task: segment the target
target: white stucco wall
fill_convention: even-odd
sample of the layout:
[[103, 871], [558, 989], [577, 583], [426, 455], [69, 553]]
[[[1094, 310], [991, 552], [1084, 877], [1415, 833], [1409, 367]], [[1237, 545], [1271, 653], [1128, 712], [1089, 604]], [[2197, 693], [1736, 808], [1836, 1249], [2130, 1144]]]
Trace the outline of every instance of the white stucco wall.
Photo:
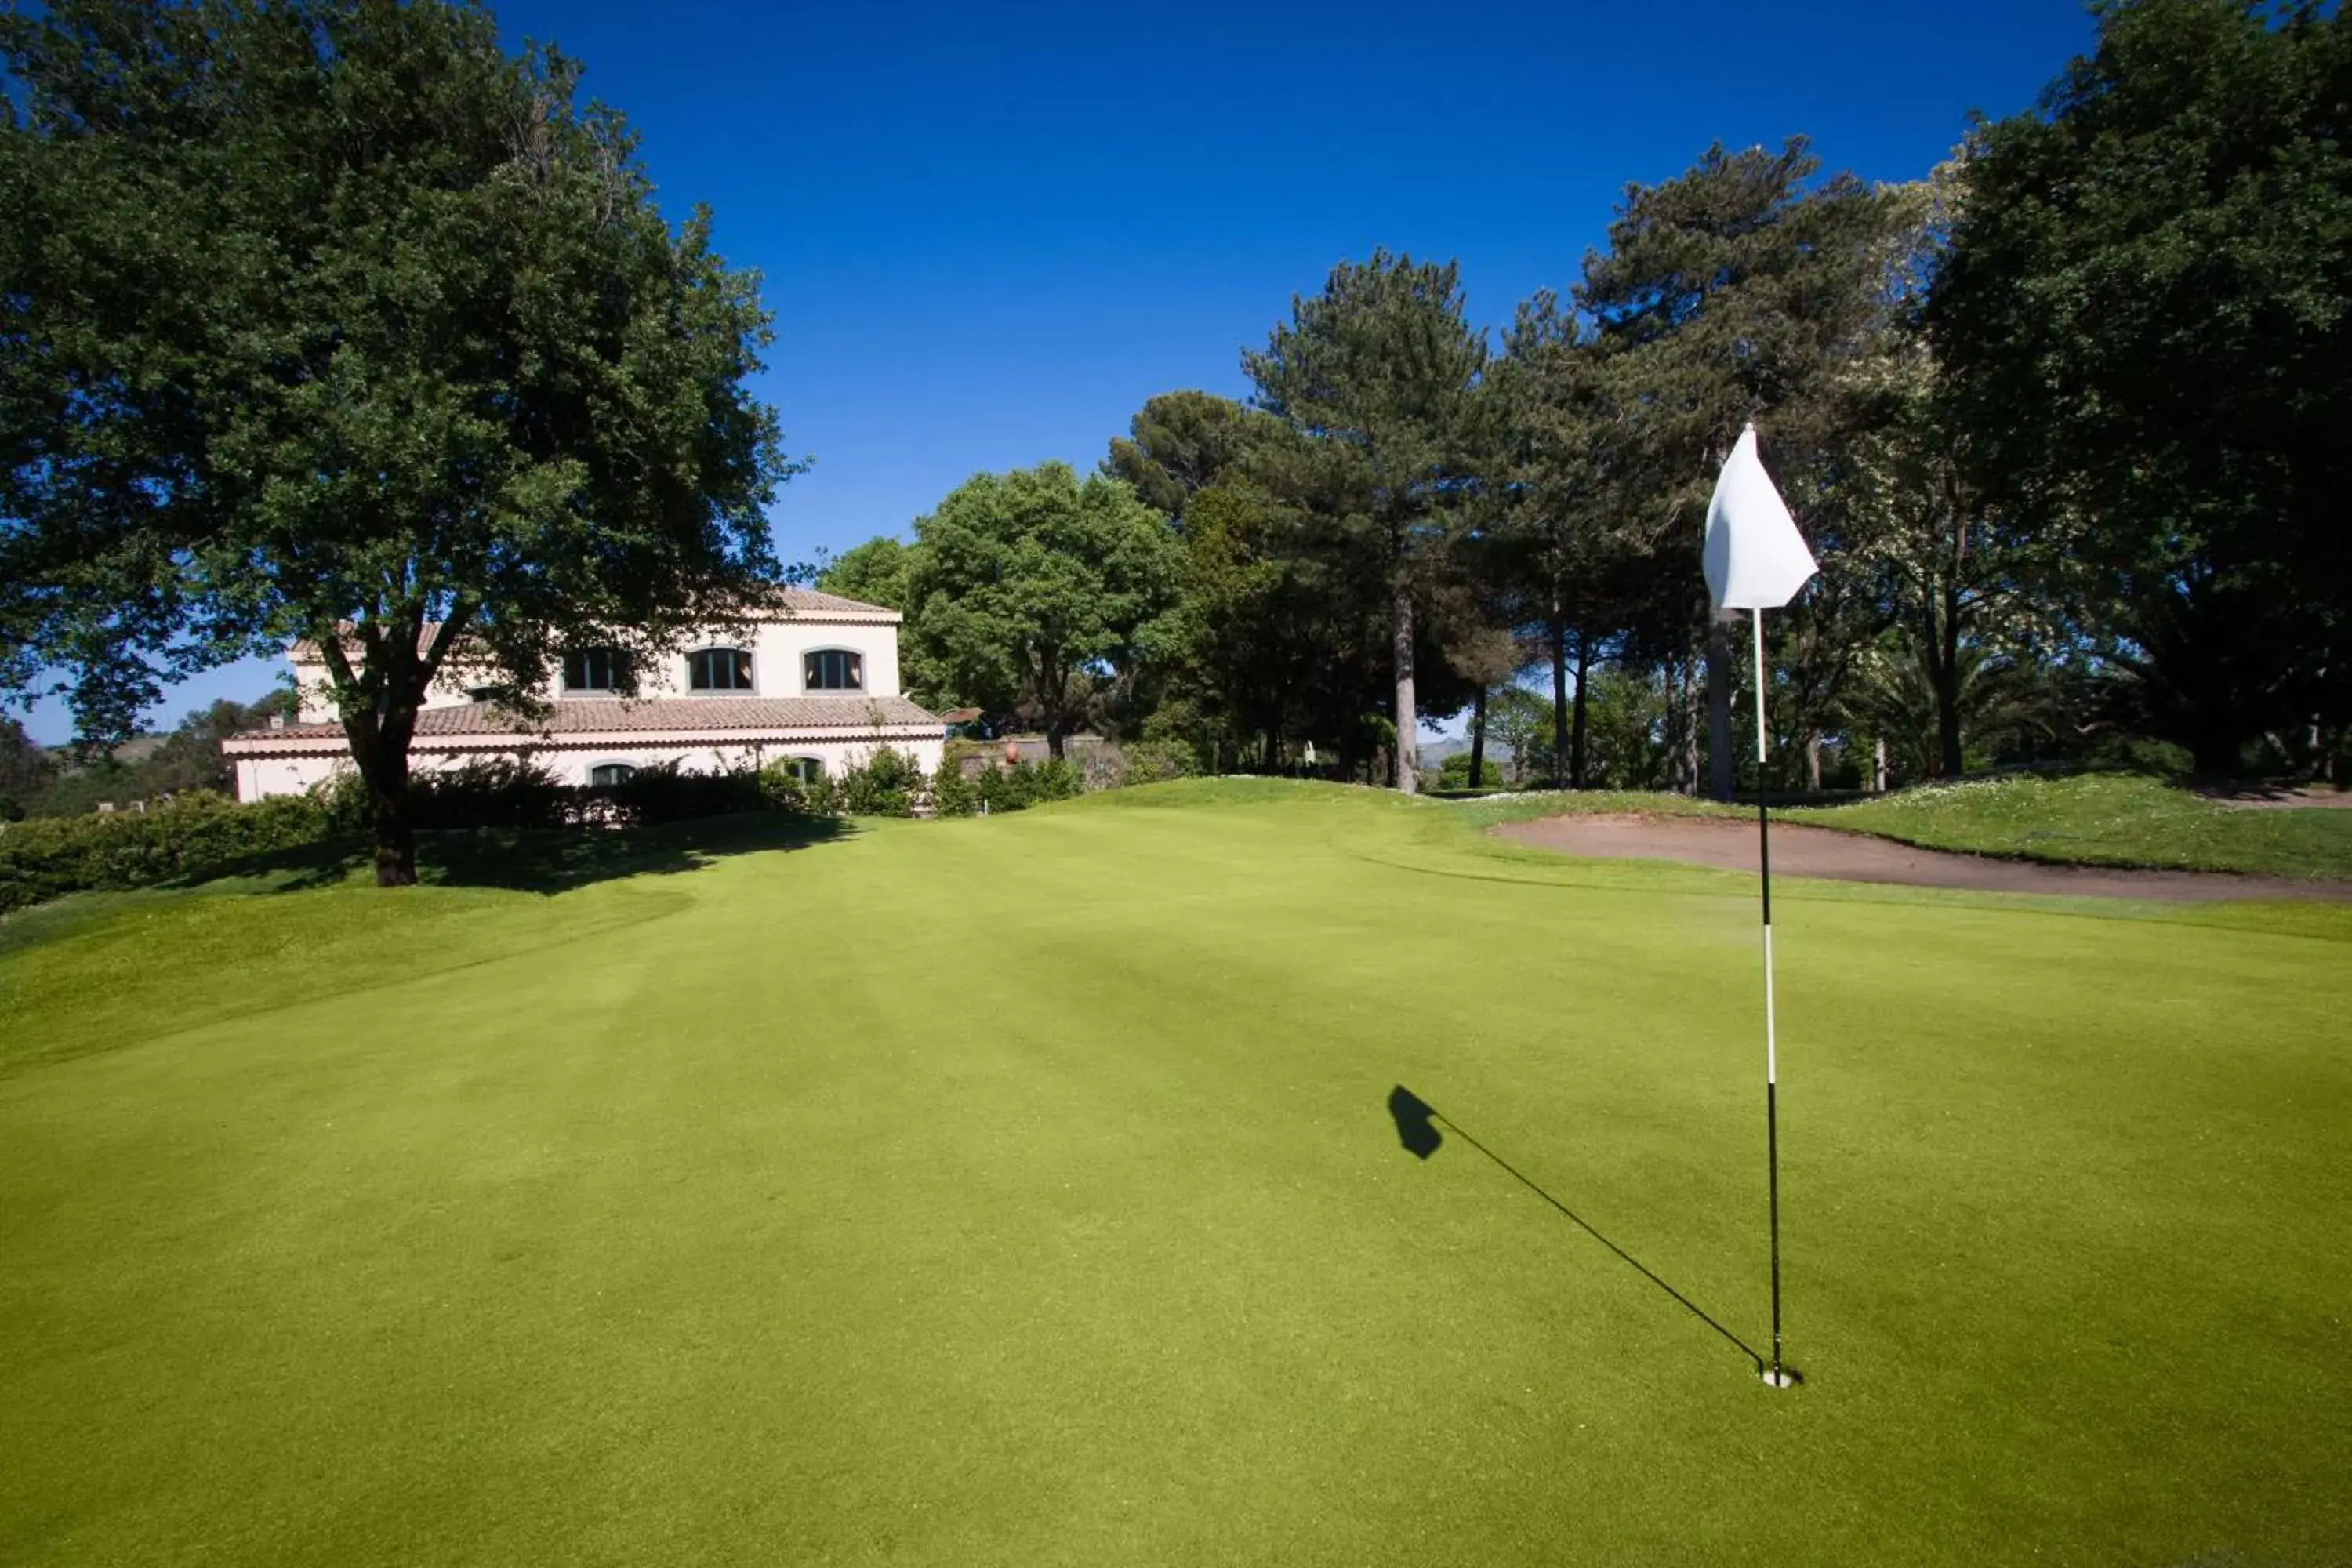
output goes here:
[[[337, 715], [329, 695], [331, 684], [324, 660], [296, 658], [289, 653], [289, 662], [298, 689], [299, 704], [298, 723], [332, 722]], [[427, 690], [425, 708], [439, 708], [464, 705], [470, 701], [467, 688], [476, 682], [463, 673], [445, 668]]]
[[[803, 656], [814, 650], [840, 647], [860, 655], [863, 680], [858, 694], [878, 698], [900, 696], [897, 623], [827, 619], [803, 613], [743, 627], [717, 629], [690, 639], [640, 671], [638, 698], [678, 700], [681, 710], [719, 706], [744, 698], [851, 697], [843, 691], [809, 692]], [[615, 763], [639, 767], [673, 763], [688, 771], [716, 771], [795, 757], [814, 757], [836, 775], [885, 745], [911, 755], [927, 773], [940, 765], [944, 740], [937, 731], [909, 735], [840, 733], [805, 739], [774, 731], [740, 741], [696, 733], [698, 726], [666, 714], [663, 728], [679, 739], [667, 745], [632, 732], [598, 736], [562, 730], [553, 740], [502, 750], [484, 736], [481, 743], [436, 742], [422, 736], [412, 749], [413, 770], [457, 766], [469, 759], [526, 751], [566, 783], [587, 784], [594, 767]], [[339, 742], [292, 738], [274, 748], [265, 736], [249, 736], [230, 743], [241, 800], [308, 791], [352, 766]], [[697, 648], [745, 647], [752, 654], [752, 687], [747, 691], [696, 692], [689, 686], [688, 658]], [[299, 723], [322, 723], [333, 719], [323, 660], [293, 658], [292, 668], [301, 694]], [[480, 679], [477, 672], [452, 668], [436, 679], [425, 700], [429, 710], [465, 705]], [[560, 668], [544, 693], [551, 701], [611, 700], [613, 692], [563, 692]]]
[[866, 760], [882, 746], [913, 757], [925, 773], [935, 772], [943, 757], [943, 739], [768, 742], [754, 745], [703, 747], [614, 746], [603, 748], [567, 745], [559, 751], [535, 751], [533, 758], [567, 784], [587, 784], [595, 767], [612, 763], [644, 768], [675, 763], [685, 772], [712, 772], [744, 766], [762, 766], [789, 758], [812, 757], [822, 762], [828, 775], [836, 775]]
[[[527, 753], [565, 784], [587, 784], [595, 767], [616, 763], [640, 768], [675, 763], [686, 772], [709, 772], [762, 765], [794, 757], [815, 757], [833, 777], [868, 759], [883, 746], [913, 757], [923, 772], [935, 772], [942, 760], [944, 740], [935, 737], [885, 740], [795, 740], [726, 745], [666, 746], [635, 743], [622, 737], [611, 744], [534, 745]], [[298, 756], [238, 757], [235, 765], [237, 799], [244, 801], [306, 792], [352, 768], [347, 755], [323, 752]], [[519, 753], [485, 747], [442, 751], [422, 742], [411, 750], [412, 773], [456, 767], [474, 759]]]
[[271, 795], [299, 795], [327, 781], [339, 772], [350, 771], [352, 764], [346, 757], [308, 755], [298, 757], [239, 757], [236, 763], [235, 777], [237, 800], [249, 803]]
[[[823, 648], [852, 649], [862, 656], [865, 695], [900, 695], [897, 624], [845, 624], [794, 618], [767, 622], [753, 627], [706, 631], [640, 671], [640, 697], [694, 697], [724, 701], [736, 693], [698, 693], [689, 687], [687, 660], [692, 649], [713, 647], [747, 647], [753, 654], [753, 686], [749, 696], [795, 697], [806, 694], [803, 655]], [[304, 658], [290, 660], [300, 692], [299, 722], [327, 722], [334, 717], [324, 661]], [[437, 708], [467, 704], [468, 688], [479, 684], [478, 677], [465, 669], [446, 668], [428, 690], [425, 707]], [[564, 699], [560, 669], [543, 693], [552, 700]], [[568, 694], [586, 698], [608, 698], [608, 691]]]

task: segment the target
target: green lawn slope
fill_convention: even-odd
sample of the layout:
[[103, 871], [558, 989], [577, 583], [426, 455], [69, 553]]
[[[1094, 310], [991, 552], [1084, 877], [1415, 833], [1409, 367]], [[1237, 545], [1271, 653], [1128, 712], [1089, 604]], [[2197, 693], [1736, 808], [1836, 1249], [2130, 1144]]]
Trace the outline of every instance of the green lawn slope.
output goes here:
[[1849, 806], [1790, 812], [1790, 819], [1874, 834], [1926, 847], [2078, 863], [2252, 873], [2301, 878], [2352, 878], [2352, 811], [2338, 807], [2251, 807], [2229, 805], [2143, 775], [2094, 774], [2052, 779], [2025, 776], [1918, 789]]
[[[2340, 1563], [2352, 1554], [2352, 1361], [2343, 1353], [2352, 923], [2334, 908], [2158, 909], [1790, 883], [1778, 892], [1789, 1343], [1804, 1387], [1764, 1388], [1749, 1359], [1766, 1342], [1758, 954], [1750, 880], [1706, 869], [1574, 862], [1486, 840], [1460, 807], [1315, 785], [1192, 783], [971, 822], [884, 823], [789, 848], [724, 834], [559, 879], [494, 870], [390, 895], [320, 876], [58, 906], [0, 931], [0, 1563]], [[1439, 1113], [1426, 1160], [1405, 1149], [1389, 1107], [1400, 1085]]]
[[[2141, 774], [2089, 774], [2053, 778], [2020, 774], [1998, 779], [1917, 788], [1848, 805], [1776, 809], [1775, 818], [1877, 836], [1928, 847], [2052, 862], [2335, 879], [2352, 878], [2352, 811], [2339, 807], [2250, 807], [2228, 805]], [[1752, 816], [1752, 807], [1732, 807], [1666, 795], [1589, 792], [1511, 795], [1456, 807], [1481, 824], [1591, 812], [1633, 812], [1650, 815]]]

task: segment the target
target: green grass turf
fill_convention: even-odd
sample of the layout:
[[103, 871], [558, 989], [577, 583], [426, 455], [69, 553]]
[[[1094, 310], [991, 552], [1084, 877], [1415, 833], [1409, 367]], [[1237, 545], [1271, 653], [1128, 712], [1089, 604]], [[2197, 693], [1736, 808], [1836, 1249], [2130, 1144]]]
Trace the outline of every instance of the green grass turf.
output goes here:
[[[1764, 1389], [1739, 1344], [1766, 1343], [1757, 944], [1749, 881], [1702, 869], [1572, 862], [1481, 839], [1456, 807], [1312, 785], [1193, 784], [1139, 790], [987, 821], [881, 824], [784, 853], [747, 834], [542, 890], [245, 884], [43, 911], [0, 952], [0, 1554], [5, 1563], [2336, 1563], [2352, 1555], [2342, 1135], [2352, 1121], [2352, 910], [2045, 902], [1788, 882], [1779, 887], [1789, 1341], [1804, 1388]], [[1399, 1084], [1437, 1109], [1444, 1144], [1424, 1163], [1404, 1150], [1385, 1107]]]
[[[2247, 808], [2224, 805], [2194, 793], [2140, 774], [2092, 774], [2049, 778], [2022, 774], [1995, 780], [1920, 788], [1843, 806], [1775, 809], [1780, 819], [1879, 836], [1923, 847], [2055, 862], [2336, 879], [2352, 878], [2352, 810], [2326, 807]], [[1751, 816], [1753, 807], [1727, 806], [1670, 795], [1589, 792], [1513, 795], [1455, 806], [1481, 825], [1570, 813], [1637, 812], [1651, 815]]]

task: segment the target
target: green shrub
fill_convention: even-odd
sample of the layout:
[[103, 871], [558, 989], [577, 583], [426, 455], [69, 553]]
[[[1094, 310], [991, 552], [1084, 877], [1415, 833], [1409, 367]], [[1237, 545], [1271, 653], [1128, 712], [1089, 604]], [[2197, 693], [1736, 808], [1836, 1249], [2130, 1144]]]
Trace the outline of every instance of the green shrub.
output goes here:
[[575, 801], [608, 800], [623, 824], [646, 826], [759, 809], [767, 804], [762, 775], [746, 768], [709, 773], [683, 771], [674, 763], [639, 767], [619, 784], [589, 787], [570, 792]]
[[1034, 802], [1043, 802], [1075, 798], [1084, 792], [1084, 779], [1077, 767], [1066, 759], [1048, 759], [1034, 765]]
[[565, 826], [572, 792], [547, 768], [527, 758], [488, 757], [471, 760], [454, 769], [418, 771], [411, 778], [411, 818], [419, 829], [551, 828]]
[[960, 758], [948, 755], [930, 777], [929, 793], [934, 810], [940, 816], [970, 816], [977, 810], [979, 795], [972, 783], [965, 777]]
[[1147, 784], [1191, 776], [1201, 772], [1193, 745], [1181, 739], [1164, 738], [1139, 742], [1125, 748], [1125, 784], [1130, 785]]
[[2194, 772], [2194, 759], [2187, 749], [2171, 742], [2120, 734], [2105, 734], [2089, 748], [2083, 763], [2087, 772], [2128, 773], [2166, 779], [2185, 778]]
[[839, 782], [841, 809], [849, 816], [908, 817], [929, 784], [928, 779], [912, 756], [886, 747], [876, 752], [870, 758], [845, 770]]
[[274, 797], [242, 806], [215, 793], [196, 791], [135, 811], [31, 820], [0, 827], [0, 913], [83, 890], [124, 890], [215, 872], [255, 856], [324, 842], [341, 836], [323, 800], [310, 795]]
[[817, 816], [835, 816], [842, 814], [840, 783], [820, 773], [814, 778], [802, 778], [794, 761], [789, 759], [767, 764], [757, 775], [761, 805], [770, 809], [787, 810]]
[[331, 774], [328, 779], [311, 786], [307, 796], [320, 808], [335, 835], [362, 836], [370, 830], [371, 812], [368, 790], [357, 773], [347, 768]]
[[1473, 789], [1499, 789], [1504, 787], [1504, 775], [1498, 764], [1491, 760], [1483, 759], [1479, 777], [1474, 785], [1470, 776], [1470, 756], [1465, 751], [1443, 759], [1436, 779], [1436, 788], [1441, 791], [1458, 791]]
[[1013, 766], [984, 771], [974, 783], [978, 799], [990, 814], [1020, 810], [1040, 802], [1072, 798], [1084, 792], [1084, 780], [1076, 768], [1066, 759], [1049, 759], [1041, 763], [1022, 762]]

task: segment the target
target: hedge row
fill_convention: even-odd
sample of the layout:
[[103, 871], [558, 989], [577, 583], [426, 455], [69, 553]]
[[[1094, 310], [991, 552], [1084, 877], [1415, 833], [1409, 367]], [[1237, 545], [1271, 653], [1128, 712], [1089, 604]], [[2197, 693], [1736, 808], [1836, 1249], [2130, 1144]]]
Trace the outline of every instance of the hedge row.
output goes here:
[[[413, 820], [420, 830], [538, 829], [648, 826], [757, 810], [789, 810], [821, 816], [909, 816], [925, 808], [942, 816], [997, 814], [1084, 793], [1089, 779], [1061, 759], [984, 770], [968, 779], [956, 754], [928, 776], [908, 755], [887, 750], [840, 774], [804, 782], [782, 763], [760, 772], [693, 773], [647, 766], [615, 786], [572, 786], [529, 760], [487, 759], [447, 771], [422, 772], [412, 777]], [[215, 872], [257, 856], [329, 842], [363, 843], [368, 821], [365, 792], [355, 776], [347, 774], [311, 795], [273, 797], [242, 806], [215, 793], [192, 792], [146, 809], [0, 825], [0, 914], [76, 891], [128, 889]], [[1139, 746], [1124, 755], [1117, 780], [1139, 784], [1189, 772], [1189, 756]]]
[[0, 913], [75, 891], [131, 889], [211, 871], [249, 857], [324, 842], [338, 836], [337, 826], [324, 802], [309, 796], [275, 797], [244, 806], [211, 792], [190, 792], [148, 809], [26, 821], [0, 827]]

